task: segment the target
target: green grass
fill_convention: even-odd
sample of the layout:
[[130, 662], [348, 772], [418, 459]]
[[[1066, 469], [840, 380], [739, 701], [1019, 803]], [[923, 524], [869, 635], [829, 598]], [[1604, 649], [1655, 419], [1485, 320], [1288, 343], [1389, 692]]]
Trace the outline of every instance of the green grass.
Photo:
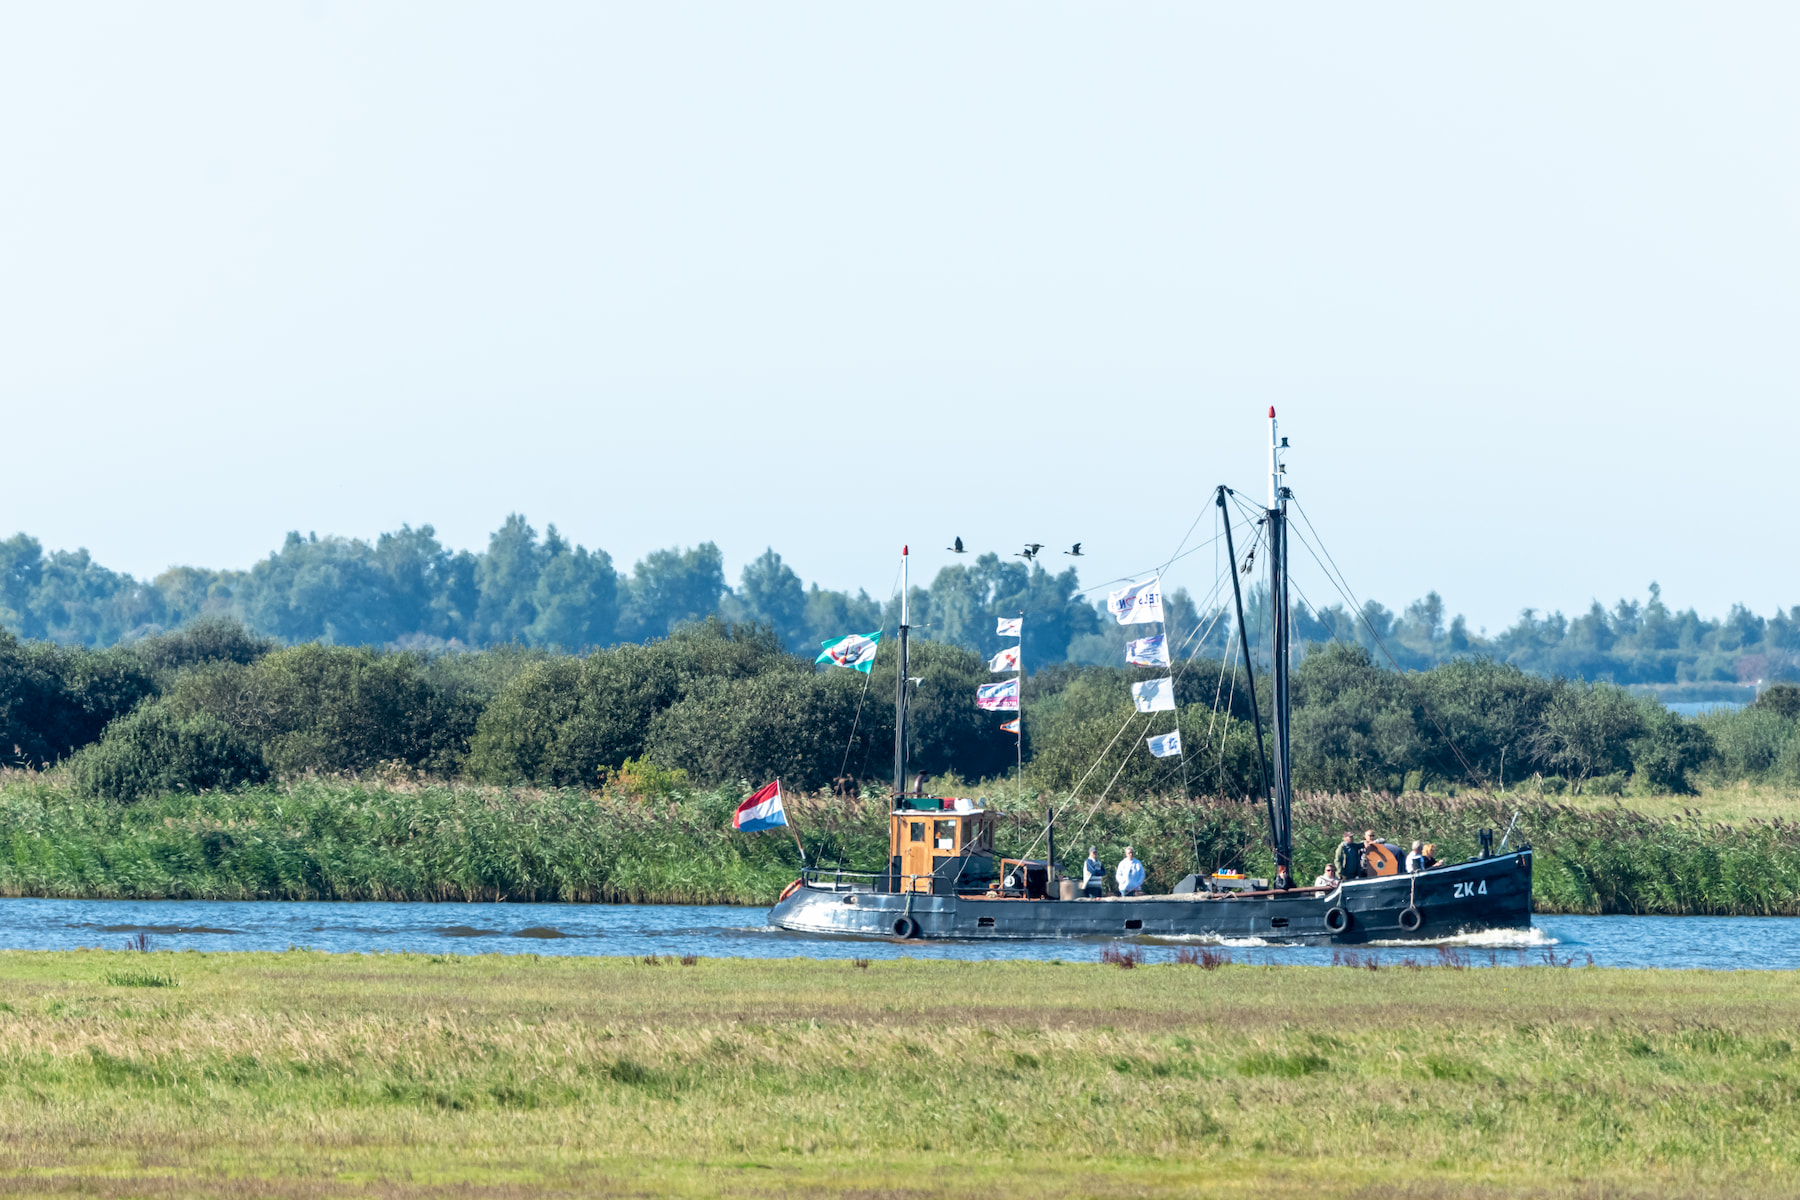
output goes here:
[[[786, 831], [744, 836], [728, 829], [736, 789], [645, 798], [609, 793], [490, 788], [457, 783], [314, 780], [195, 795], [169, 795], [126, 806], [79, 800], [55, 773], [0, 775], [0, 895], [108, 898], [503, 900], [768, 904], [795, 877], [797, 856]], [[1538, 912], [1800, 915], [1800, 825], [1768, 807], [1768, 818], [1721, 820], [1714, 809], [1649, 812], [1585, 798], [1564, 803], [1528, 795], [1414, 795], [1306, 795], [1295, 800], [1296, 857], [1303, 879], [1324, 867], [1341, 831], [1374, 828], [1394, 841], [1433, 840], [1446, 860], [1473, 854], [1479, 828], [1504, 829], [1516, 809], [1521, 817], [1513, 839], [1535, 845], [1534, 899]], [[1195, 867], [1243, 866], [1258, 874], [1271, 871], [1260, 807], [1226, 799], [1157, 797], [1093, 803], [1030, 795], [1023, 806], [1005, 797], [996, 843], [1003, 853], [1041, 852], [1042, 807], [1057, 806], [1063, 863], [1071, 869], [1091, 843], [1111, 862], [1130, 843], [1147, 862], [1151, 888], [1169, 888]], [[885, 801], [794, 797], [788, 801], [813, 855], [862, 871], [885, 863], [888, 821]]]
[[0, 1170], [10, 1195], [507, 1196], [554, 1190], [583, 1195], [988, 1197], [1004, 1193], [1160, 1196], [1790, 1196], [1800, 1194], [1800, 978], [1793, 973], [1616, 971], [1543, 967], [1470, 970], [1065, 965], [967, 962], [660, 961], [511, 957], [150, 954], [151, 969], [181, 979], [180, 989], [150, 993], [118, 985], [119, 973], [144, 970], [141, 953], [0, 953]]
[[1793, 786], [1747, 781], [1727, 784], [1701, 785], [1697, 795], [1635, 795], [1624, 797], [1605, 795], [1586, 795], [1561, 798], [1579, 808], [1608, 809], [1623, 805], [1643, 814], [1660, 818], [1676, 817], [1688, 813], [1699, 813], [1705, 820], [1737, 824], [1779, 820], [1786, 822], [1800, 820], [1800, 791]]

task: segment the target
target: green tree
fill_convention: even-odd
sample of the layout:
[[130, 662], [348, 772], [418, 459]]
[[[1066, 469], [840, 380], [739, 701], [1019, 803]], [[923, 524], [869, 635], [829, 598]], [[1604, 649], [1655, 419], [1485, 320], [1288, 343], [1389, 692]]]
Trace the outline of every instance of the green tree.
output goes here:
[[1571, 779], [1578, 793], [1588, 778], [1628, 770], [1631, 765], [1630, 744], [1644, 732], [1644, 709], [1624, 688], [1602, 683], [1598, 684], [1565, 684], [1554, 692], [1531, 739], [1533, 751], [1545, 763]]
[[267, 779], [268, 771], [258, 748], [217, 717], [202, 711], [180, 719], [163, 703], [151, 702], [109, 725], [100, 741], [81, 750], [70, 762], [77, 794], [127, 803], [166, 792], [235, 787]]
[[[798, 577], [772, 548], [767, 548], [762, 555], [745, 566], [740, 577], [740, 586], [731, 609], [732, 619], [765, 624], [771, 627], [786, 648], [796, 654], [804, 654], [811, 644], [810, 629], [807, 617], [807, 596]], [[867, 633], [870, 628], [853, 631]]]
[[1420, 733], [1406, 679], [1395, 672], [1377, 668], [1366, 648], [1337, 642], [1308, 654], [1294, 674], [1294, 710], [1291, 743], [1295, 760], [1295, 782], [1300, 788], [1337, 791], [1373, 788], [1399, 791], [1409, 770], [1422, 759], [1425, 742]]
[[468, 747], [478, 713], [469, 706], [452, 702], [426, 675], [423, 658], [414, 654], [308, 644], [282, 649], [249, 664], [213, 662], [181, 674], [169, 698], [170, 711], [181, 721], [203, 712], [219, 718], [259, 749], [270, 768], [283, 773], [366, 771], [392, 761], [446, 773], [454, 771]]
[[671, 548], [650, 553], [634, 567], [620, 616], [620, 636], [636, 640], [663, 637], [682, 625], [716, 615], [727, 588], [723, 571], [723, 556], [716, 544], [707, 542], [686, 550]]
[[580, 659], [558, 657], [530, 666], [508, 682], [480, 716], [469, 758], [470, 773], [492, 782], [563, 786], [596, 786], [601, 768], [614, 769], [645, 755], [652, 719], [703, 684], [753, 678], [782, 658], [772, 633], [763, 627], [728, 627], [717, 620], [679, 630], [668, 638], [647, 644], [624, 644]]
[[535, 615], [525, 634], [531, 645], [559, 647], [572, 652], [608, 644], [612, 640], [618, 618], [618, 577], [609, 555], [604, 551], [590, 552], [561, 538], [552, 524], [547, 531], [544, 560], [532, 600]]
[[475, 617], [476, 635], [482, 643], [524, 642], [527, 629], [537, 617], [535, 598], [545, 556], [534, 531], [521, 514], [509, 514], [502, 527], [491, 535], [486, 554], [481, 557], [475, 574], [479, 597]]

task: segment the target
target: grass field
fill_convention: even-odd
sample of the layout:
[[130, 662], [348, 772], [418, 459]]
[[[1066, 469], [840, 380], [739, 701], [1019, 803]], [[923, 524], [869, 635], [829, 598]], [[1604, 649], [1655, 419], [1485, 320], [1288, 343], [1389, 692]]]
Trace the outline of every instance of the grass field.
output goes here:
[[1634, 794], [1626, 797], [1603, 795], [1564, 796], [1557, 798], [1581, 808], [1614, 808], [1622, 805], [1649, 816], [1658, 817], [1678, 816], [1685, 812], [1699, 812], [1705, 820], [1733, 823], [1779, 820], [1792, 822], [1800, 818], [1800, 794], [1794, 787], [1745, 781], [1738, 783], [1701, 787], [1697, 795]]
[[1009, 963], [630, 960], [95, 952], [0, 954], [0, 1195], [427, 1196], [611, 1195], [949, 1197], [1041, 1196], [1800, 1196], [1800, 978], [1793, 974], [1612, 971], [1579, 968], [1413, 969], [1070, 965]]

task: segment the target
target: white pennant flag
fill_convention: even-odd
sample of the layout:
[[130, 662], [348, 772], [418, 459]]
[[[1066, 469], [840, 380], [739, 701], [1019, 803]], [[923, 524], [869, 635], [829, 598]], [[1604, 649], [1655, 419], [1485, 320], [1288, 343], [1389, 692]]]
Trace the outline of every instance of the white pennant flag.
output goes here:
[[1019, 680], [1015, 678], [1004, 681], [978, 686], [976, 704], [978, 709], [986, 711], [1019, 711]]
[[1154, 757], [1161, 758], [1175, 756], [1181, 754], [1180, 733], [1176, 731], [1169, 734], [1149, 737], [1147, 743], [1150, 752]]
[[1176, 705], [1172, 678], [1165, 677], [1146, 681], [1132, 685], [1132, 691], [1137, 711], [1144, 713], [1162, 711], [1175, 711]]
[[995, 673], [1019, 670], [1020, 650], [1019, 646], [1010, 646], [1002, 649], [989, 663], [990, 670]]
[[1002, 732], [1020, 733], [1020, 722], [1018, 718], [1005, 722], [999, 727]]
[[1126, 661], [1128, 665], [1141, 666], [1169, 666], [1169, 658], [1166, 643], [1166, 635], [1159, 634], [1129, 642], [1126, 648]]
[[1110, 593], [1108, 607], [1115, 616], [1119, 624], [1134, 624], [1164, 621], [1159, 578], [1153, 577]]
[[1022, 637], [1022, 617], [1016, 618], [998, 618], [997, 636]]

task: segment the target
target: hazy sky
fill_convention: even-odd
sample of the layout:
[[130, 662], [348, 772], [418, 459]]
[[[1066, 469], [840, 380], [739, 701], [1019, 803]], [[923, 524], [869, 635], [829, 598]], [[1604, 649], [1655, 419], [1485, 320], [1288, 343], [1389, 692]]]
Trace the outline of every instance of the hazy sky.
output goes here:
[[[449, 545], [474, 547], [513, 510], [630, 564], [650, 548], [715, 539], [736, 570], [771, 543], [809, 581], [886, 592], [902, 541], [927, 577], [957, 533], [976, 549], [1084, 541], [1090, 582], [1163, 559], [1222, 481], [1262, 495], [1266, 407], [1281, 408], [1294, 488], [1358, 591], [1396, 606], [1434, 586], [1475, 624], [1499, 628], [1523, 606], [1581, 608], [1662, 583], [1667, 600], [1706, 611], [1800, 603], [1800, 557], [1794, 553], [1800, 255], [1800, 7], [1612, 5], [631, 4], [10, 5], [0, 19], [0, 394], [6, 437], [0, 524], [143, 576], [175, 563], [247, 566], [293, 529], [359, 535], [430, 521]], [[1184, 578], [1210, 583], [1211, 554]]]

